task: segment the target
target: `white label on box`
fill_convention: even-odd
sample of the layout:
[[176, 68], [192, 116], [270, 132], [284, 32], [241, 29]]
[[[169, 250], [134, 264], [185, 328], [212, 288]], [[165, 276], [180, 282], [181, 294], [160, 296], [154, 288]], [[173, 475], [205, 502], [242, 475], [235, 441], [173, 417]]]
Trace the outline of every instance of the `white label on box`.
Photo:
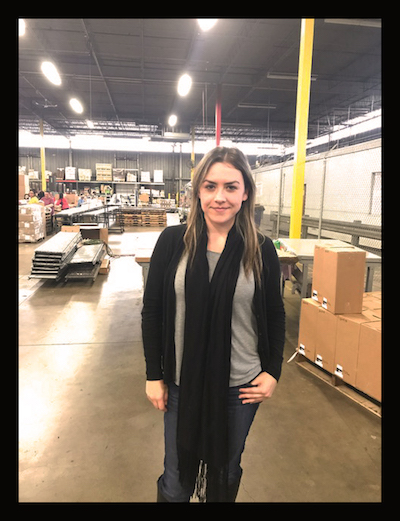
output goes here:
[[334, 373], [336, 375], [341, 378], [343, 378], [343, 367], [339, 364], [337, 364], [336, 369]]
[[326, 309], [327, 309], [327, 298], [323, 298], [322, 305], [323, 308]]
[[162, 183], [163, 181], [163, 170], [154, 170], [154, 182]]
[[312, 294], [312, 298], [317, 301], [318, 301], [318, 294], [316, 290], [313, 290]]
[[305, 347], [304, 345], [300, 343], [299, 348], [299, 353], [303, 355], [305, 355]]
[[321, 367], [322, 369], [323, 367], [323, 360], [321, 355], [317, 354], [316, 358], [315, 363]]

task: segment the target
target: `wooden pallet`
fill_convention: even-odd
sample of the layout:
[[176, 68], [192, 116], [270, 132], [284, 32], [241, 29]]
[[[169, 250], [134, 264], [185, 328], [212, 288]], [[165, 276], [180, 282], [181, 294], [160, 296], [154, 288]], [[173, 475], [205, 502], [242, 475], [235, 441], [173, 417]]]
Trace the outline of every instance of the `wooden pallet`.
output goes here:
[[312, 374], [352, 400], [379, 417], [382, 418], [381, 403], [358, 390], [345, 382], [339, 377], [324, 370], [299, 353], [296, 355], [296, 363], [298, 366]]
[[165, 227], [167, 223], [166, 220], [166, 214], [165, 210], [139, 210], [123, 211], [122, 216], [123, 214], [124, 222], [125, 226], [161, 227]]

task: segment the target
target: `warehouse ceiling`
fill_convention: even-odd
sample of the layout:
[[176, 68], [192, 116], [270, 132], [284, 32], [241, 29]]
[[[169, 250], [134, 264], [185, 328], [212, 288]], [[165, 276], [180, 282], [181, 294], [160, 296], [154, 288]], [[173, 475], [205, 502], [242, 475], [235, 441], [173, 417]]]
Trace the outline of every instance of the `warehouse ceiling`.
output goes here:
[[[169, 115], [173, 113], [179, 118], [174, 132], [188, 134], [194, 126], [196, 139], [208, 139], [214, 137], [214, 119], [217, 85], [222, 83], [222, 138], [238, 142], [271, 142], [291, 146], [294, 142], [295, 114], [301, 19], [220, 19], [211, 30], [203, 33], [195, 19], [148, 19], [26, 19], [26, 33], [19, 37], [19, 129], [39, 133], [39, 118], [44, 120], [45, 132], [70, 136], [86, 133], [93, 133], [111, 136], [149, 136], [153, 139], [166, 139]], [[309, 126], [309, 139], [328, 132], [333, 126], [381, 107], [381, 19], [315, 19]], [[41, 61], [51, 61], [57, 66], [62, 82], [60, 86], [53, 85], [41, 72]], [[186, 98], [177, 95], [177, 81], [185, 71], [193, 78], [192, 88]], [[82, 114], [76, 114], [68, 104], [71, 97], [77, 98], [85, 108]], [[87, 128], [86, 119], [94, 121], [94, 130]]]

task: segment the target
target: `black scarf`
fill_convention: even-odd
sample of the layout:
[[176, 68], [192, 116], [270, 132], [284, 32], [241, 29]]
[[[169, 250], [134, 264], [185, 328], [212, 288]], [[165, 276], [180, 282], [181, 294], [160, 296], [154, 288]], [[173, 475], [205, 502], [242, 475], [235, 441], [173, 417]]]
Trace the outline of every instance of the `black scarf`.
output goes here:
[[228, 398], [230, 370], [232, 305], [244, 247], [243, 240], [235, 225], [229, 231], [225, 247], [217, 263], [211, 282], [209, 278], [209, 267], [207, 257], [207, 233], [205, 227], [200, 237], [193, 264], [187, 267], [185, 283], [185, 294], [186, 308], [185, 315], [184, 348], [181, 370], [177, 436], [177, 443], [180, 477], [182, 483], [190, 485], [196, 482], [196, 493], [201, 501], [226, 501], [228, 460]]

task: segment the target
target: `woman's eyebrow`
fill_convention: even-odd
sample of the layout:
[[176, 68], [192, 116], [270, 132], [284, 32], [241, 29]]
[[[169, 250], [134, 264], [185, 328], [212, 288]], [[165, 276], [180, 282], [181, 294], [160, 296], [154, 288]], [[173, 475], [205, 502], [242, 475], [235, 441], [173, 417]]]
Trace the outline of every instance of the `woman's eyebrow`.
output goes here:
[[[226, 182], [225, 185], [229, 185], [236, 184], [234, 183], [240, 184], [238, 180], [232, 180], [234, 181]], [[206, 179], [204, 179], [203, 183], [207, 183], [214, 184], [215, 186], [216, 182]]]

